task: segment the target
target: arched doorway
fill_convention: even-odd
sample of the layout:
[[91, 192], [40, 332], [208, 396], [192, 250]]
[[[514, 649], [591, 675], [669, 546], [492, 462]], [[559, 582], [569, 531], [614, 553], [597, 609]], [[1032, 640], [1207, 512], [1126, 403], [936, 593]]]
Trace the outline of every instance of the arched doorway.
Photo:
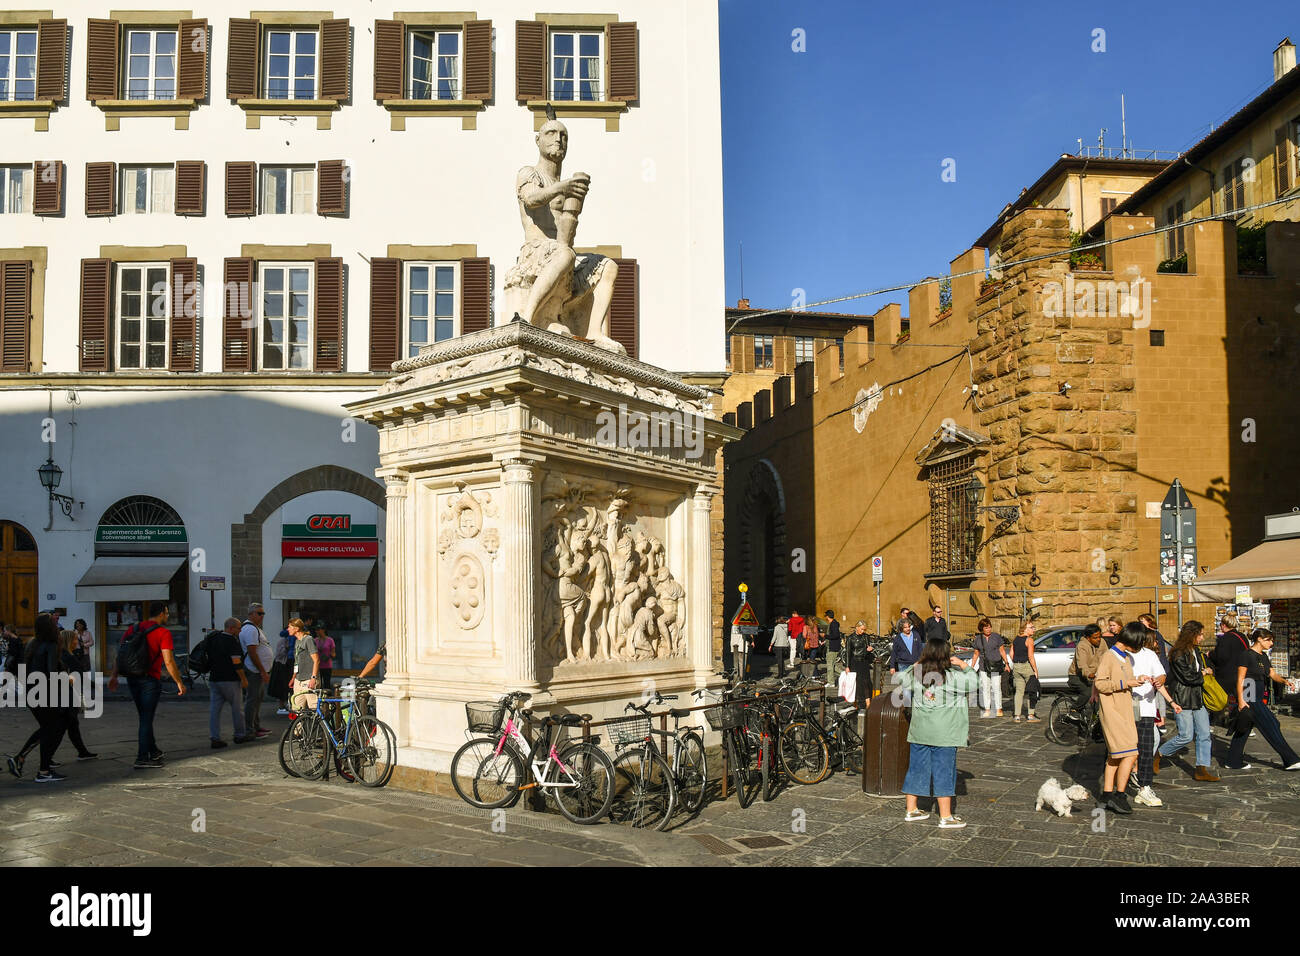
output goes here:
[[786, 574], [786, 554], [785, 497], [779, 475], [769, 460], [763, 459], [754, 464], [747, 476], [741, 512], [742, 528], [742, 578], [750, 584], [749, 599], [761, 621], [769, 626], [776, 615], [789, 613]]
[[34, 633], [34, 620], [38, 610], [38, 552], [34, 538], [24, 527], [12, 521], [0, 521], [0, 620], [21, 636], [28, 637]]

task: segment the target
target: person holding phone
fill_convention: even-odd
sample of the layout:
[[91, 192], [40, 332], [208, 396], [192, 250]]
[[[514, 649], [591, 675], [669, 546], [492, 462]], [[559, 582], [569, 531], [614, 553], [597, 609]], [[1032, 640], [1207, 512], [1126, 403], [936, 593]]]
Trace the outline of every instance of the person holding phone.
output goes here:
[[1136, 678], [1133, 671], [1133, 654], [1146, 644], [1146, 629], [1141, 623], [1133, 622], [1123, 628], [1098, 666], [1094, 684], [1100, 703], [1100, 717], [1108, 750], [1099, 805], [1120, 814], [1130, 814], [1134, 811], [1126, 799], [1125, 788], [1136, 763], [1138, 754], [1138, 733], [1133, 711], [1132, 694], [1134, 686], [1150, 683], [1152, 679], [1148, 676]]

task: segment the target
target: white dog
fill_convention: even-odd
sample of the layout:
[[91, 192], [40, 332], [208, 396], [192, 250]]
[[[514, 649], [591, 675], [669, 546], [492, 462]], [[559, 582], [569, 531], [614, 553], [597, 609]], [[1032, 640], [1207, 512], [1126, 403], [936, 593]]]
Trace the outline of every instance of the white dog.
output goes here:
[[1083, 786], [1076, 784], [1063, 790], [1056, 778], [1050, 778], [1041, 787], [1037, 795], [1035, 810], [1041, 810], [1045, 804], [1049, 807], [1059, 816], [1071, 816], [1072, 801], [1084, 800], [1089, 798], [1090, 794]]

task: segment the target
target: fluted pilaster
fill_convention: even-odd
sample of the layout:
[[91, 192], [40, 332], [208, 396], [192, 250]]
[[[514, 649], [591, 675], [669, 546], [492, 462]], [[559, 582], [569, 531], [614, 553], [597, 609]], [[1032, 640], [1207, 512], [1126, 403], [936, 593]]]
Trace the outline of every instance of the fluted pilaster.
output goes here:
[[535, 546], [534, 524], [535, 466], [528, 461], [509, 459], [502, 462], [503, 498], [500, 559], [504, 561], [504, 593], [501, 601], [504, 623], [501, 633], [505, 641], [504, 654], [509, 689], [528, 689], [537, 686], [535, 619], [536, 571], [539, 558]]

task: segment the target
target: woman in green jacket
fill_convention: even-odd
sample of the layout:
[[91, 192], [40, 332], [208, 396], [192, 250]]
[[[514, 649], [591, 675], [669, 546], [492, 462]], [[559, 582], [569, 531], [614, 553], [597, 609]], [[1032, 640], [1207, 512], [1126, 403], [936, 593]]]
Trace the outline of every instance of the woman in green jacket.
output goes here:
[[918, 661], [900, 675], [900, 685], [912, 695], [912, 713], [909, 731], [910, 759], [903, 787], [906, 798], [906, 822], [928, 820], [929, 814], [918, 809], [918, 796], [935, 796], [938, 801], [941, 828], [962, 828], [967, 824], [952, 813], [952, 799], [955, 794], [957, 748], [967, 746], [969, 730], [969, 696], [977, 690], [978, 678], [965, 661], [952, 655], [948, 641], [937, 638], [928, 640]]

